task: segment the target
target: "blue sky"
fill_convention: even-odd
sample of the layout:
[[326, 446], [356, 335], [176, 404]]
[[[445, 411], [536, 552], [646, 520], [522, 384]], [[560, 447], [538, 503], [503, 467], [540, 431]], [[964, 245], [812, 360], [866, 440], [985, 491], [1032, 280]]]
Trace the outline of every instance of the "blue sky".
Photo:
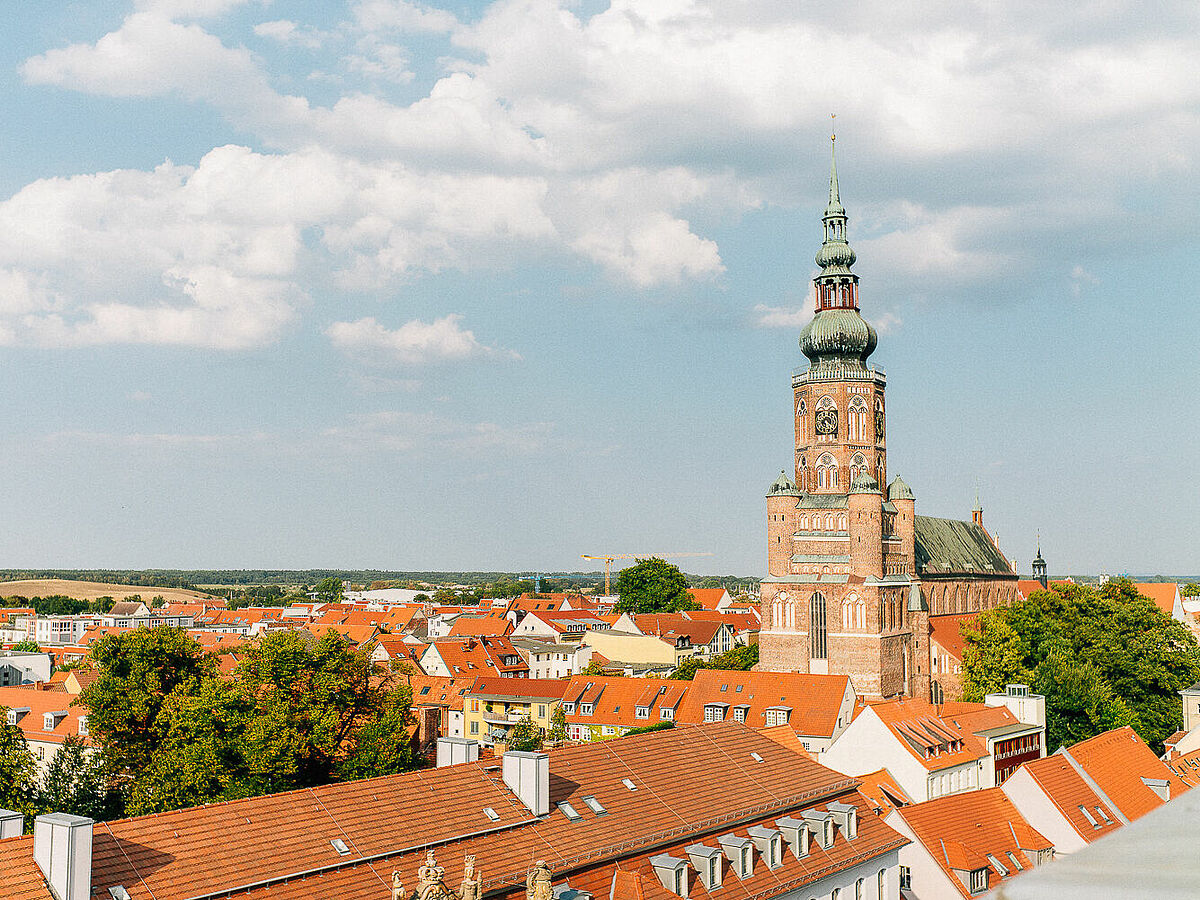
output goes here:
[[1193, 3], [1164, 4], [1148, 17], [1134, 3], [782, 3], [759, 0], [507, 0], [423, 5], [403, 0], [130, 0], [10, 6], [0, 58], [0, 367], [5, 397], [3, 566], [221, 567], [578, 570], [580, 554], [709, 551], [689, 571], [760, 574], [765, 562], [763, 491], [790, 459], [790, 369], [802, 362], [795, 339], [806, 320], [827, 177], [829, 114], [837, 111], [839, 169], [865, 314], [882, 332], [873, 361], [889, 372], [889, 467], [912, 485], [922, 514], [968, 517], [978, 484], [988, 526], [1026, 572], [1039, 528], [1051, 571], [1195, 572], [1200, 530], [1196, 481], [1198, 194], [1200, 14]]

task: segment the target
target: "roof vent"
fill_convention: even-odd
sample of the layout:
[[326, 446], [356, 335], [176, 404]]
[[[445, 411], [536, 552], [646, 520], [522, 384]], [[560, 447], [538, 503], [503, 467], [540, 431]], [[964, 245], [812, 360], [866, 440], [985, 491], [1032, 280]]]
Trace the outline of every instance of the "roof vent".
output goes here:
[[347, 855], [351, 852], [349, 847], [343, 839], [339, 838], [337, 838], [330, 840], [332, 845], [339, 855]]
[[764, 758], [756, 752], [752, 752], [750, 754], [755, 761], [759, 762], [763, 762]]
[[637, 787], [631, 779], [627, 778], [623, 778], [622, 783], [628, 790], [632, 791], [636, 791]]

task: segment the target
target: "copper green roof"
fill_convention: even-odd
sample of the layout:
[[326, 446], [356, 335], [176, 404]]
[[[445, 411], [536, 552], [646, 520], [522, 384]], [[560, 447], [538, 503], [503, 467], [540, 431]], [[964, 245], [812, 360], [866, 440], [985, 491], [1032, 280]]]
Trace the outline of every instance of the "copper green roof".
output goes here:
[[804, 509], [844, 509], [848, 507], [847, 494], [808, 494], [803, 496], [795, 508]]
[[779, 477], [773, 482], [768, 491], [768, 496], [775, 496], [779, 495], [800, 497], [801, 493], [797, 487], [786, 474], [786, 470], [781, 470]]
[[910, 487], [898, 475], [888, 487], [887, 495], [890, 500], [901, 499], [913, 500], [915, 497]]
[[981, 526], [968, 522], [922, 516], [915, 516], [915, 562], [921, 576], [957, 574], [1016, 577], [1008, 562]]
[[864, 469], [854, 480], [851, 486], [851, 493], [880, 493], [879, 485], [874, 476], [868, 471]]

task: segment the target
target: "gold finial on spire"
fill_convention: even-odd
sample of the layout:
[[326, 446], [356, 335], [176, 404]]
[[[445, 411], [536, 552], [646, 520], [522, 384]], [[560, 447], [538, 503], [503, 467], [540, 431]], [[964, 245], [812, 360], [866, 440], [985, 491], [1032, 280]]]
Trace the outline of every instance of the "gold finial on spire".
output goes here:
[[831, 113], [831, 142], [836, 142], [836, 130], [835, 126], [836, 114]]

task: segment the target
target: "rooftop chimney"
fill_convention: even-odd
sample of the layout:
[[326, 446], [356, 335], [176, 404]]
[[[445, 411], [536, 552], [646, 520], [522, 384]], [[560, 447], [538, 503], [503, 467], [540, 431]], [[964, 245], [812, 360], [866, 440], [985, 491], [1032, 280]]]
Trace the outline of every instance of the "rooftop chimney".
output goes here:
[[542, 816], [549, 814], [549, 757], [547, 753], [509, 750], [502, 758], [502, 776], [504, 782], [535, 815]]
[[93, 819], [64, 813], [51, 813], [36, 817], [34, 825], [34, 858], [56, 898], [60, 900], [89, 900], [91, 893]]
[[436, 743], [436, 766], [441, 767], [466, 762], [474, 762], [479, 760], [479, 743], [469, 739], [450, 737], [439, 737]]
[[21, 835], [23, 832], [23, 823], [24, 817], [22, 813], [10, 810], [0, 809], [0, 839]]

